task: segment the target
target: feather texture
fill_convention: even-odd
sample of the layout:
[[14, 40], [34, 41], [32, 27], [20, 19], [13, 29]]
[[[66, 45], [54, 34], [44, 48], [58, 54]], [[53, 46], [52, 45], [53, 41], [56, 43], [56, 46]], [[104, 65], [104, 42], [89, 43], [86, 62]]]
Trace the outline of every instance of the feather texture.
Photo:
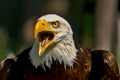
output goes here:
[[3, 60], [0, 64], [0, 80], [120, 80], [118, 67], [115, 59], [111, 52], [103, 50], [101, 50], [89, 49], [79, 45], [78, 44], [76, 48], [75, 46], [73, 38], [73, 33], [71, 27], [67, 21], [59, 16], [58, 16], [54, 14], [48, 14], [50, 15], [46, 15], [38, 19], [39, 20], [44, 19], [48, 22], [50, 23], [52, 21], [59, 21], [60, 25], [59, 24], [58, 28], [55, 28], [51, 25], [47, 26], [52, 29], [56, 34], [55, 38], [53, 42], [45, 51], [42, 55], [43, 56], [38, 56], [39, 42], [39, 38], [37, 37], [32, 47], [25, 50], [22, 53], [15, 57]]
[[[51, 67], [50, 69], [47, 65], [44, 66], [45, 70], [40, 66], [37, 68], [34, 67], [31, 62], [29, 58], [29, 53], [31, 49], [32, 48], [27, 49], [21, 53], [21, 54], [17, 56], [17, 60], [11, 59], [7, 59], [3, 62], [1, 64], [3, 65], [4, 63], [4, 66], [0, 69], [0, 80], [49, 80], [47, 79], [56, 80], [119, 80], [119, 73], [116, 61], [115, 61], [114, 57], [110, 52], [102, 50], [94, 50], [88, 49], [84, 47], [78, 46], [77, 48], [78, 50], [75, 61], [74, 60], [73, 67], [71, 67], [67, 65], [65, 70], [63, 62], [60, 65], [60, 62], [56, 60], [52, 62]], [[2, 77], [1, 76], [4, 76], [4, 78]], [[6, 63], [8, 65], [5, 65]], [[8, 71], [9, 68], [9, 73]]]

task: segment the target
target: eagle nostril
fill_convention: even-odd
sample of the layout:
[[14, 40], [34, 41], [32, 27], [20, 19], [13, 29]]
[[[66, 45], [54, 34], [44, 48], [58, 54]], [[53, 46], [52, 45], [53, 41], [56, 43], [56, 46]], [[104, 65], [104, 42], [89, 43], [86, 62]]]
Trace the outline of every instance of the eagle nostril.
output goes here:
[[46, 24], [42, 23], [40, 23], [44, 26]]

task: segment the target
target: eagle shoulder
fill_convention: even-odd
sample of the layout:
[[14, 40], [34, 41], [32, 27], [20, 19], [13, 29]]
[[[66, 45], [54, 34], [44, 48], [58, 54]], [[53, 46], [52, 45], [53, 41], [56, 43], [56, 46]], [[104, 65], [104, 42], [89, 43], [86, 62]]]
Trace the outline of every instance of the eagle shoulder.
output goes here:
[[[78, 51], [77, 52], [77, 56], [75, 61], [74, 62], [74, 63], [73, 67], [75, 67], [71, 70], [72, 76], [75, 72], [76, 70], [76, 74], [75, 77], [78, 77], [78, 80], [88, 80], [91, 69], [92, 63], [92, 58], [91, 60], [92, 57], [89, 49], [83, 46], [79, 45], [76, 46], [78, 47], [76, 47]], [[72, 73], [73, 71], [74, 73]]]
[[93, 49], [91, 50], [92, 60], [92, 67], [90, 77], [91, 79], [95, 79], [95, 80], [99, 78], [99, 79], [104, 80], [109, 80], [107, 79], [114, 80], [119, 80], [120, 79], [119, 75], [119, 71], [117, 63], [114, 56], [113, 55], [110, 51], [104, 50], [99, 50]]
[[14, 58], [9, 58], [5, 59], [0, 62], [0, 80], [7, 80], [11, 74], [13, 67], [16, 63], [16, 61], [17, 57], [12, 57]]

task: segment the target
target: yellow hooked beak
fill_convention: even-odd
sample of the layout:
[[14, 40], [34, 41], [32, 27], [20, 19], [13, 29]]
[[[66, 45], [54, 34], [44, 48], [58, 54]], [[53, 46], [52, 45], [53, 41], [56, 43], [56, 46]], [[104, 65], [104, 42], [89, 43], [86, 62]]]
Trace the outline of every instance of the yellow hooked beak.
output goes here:
[[44, 52], [52, 43], [56, 35], [56, 34], [49, 26], [48, 22], [45, 20], [40, 20], [36, 23], [34, 31], [34, 38], [36, 39], [38, 36], [39, 40], [39, 51], [38, 52], [40, 53], [38, 53], [40, 57]]

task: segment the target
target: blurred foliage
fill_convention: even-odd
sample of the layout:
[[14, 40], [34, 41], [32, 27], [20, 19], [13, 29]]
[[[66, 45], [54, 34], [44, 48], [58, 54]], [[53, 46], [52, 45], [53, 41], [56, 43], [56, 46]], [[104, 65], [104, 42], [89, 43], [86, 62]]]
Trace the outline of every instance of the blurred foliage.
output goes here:
[[10, 51], [9, 49], [8, 38], [7, 30], [4, 28], [0, 27], [0, 59], [4, 59], [6, 56], [9, 50]]

